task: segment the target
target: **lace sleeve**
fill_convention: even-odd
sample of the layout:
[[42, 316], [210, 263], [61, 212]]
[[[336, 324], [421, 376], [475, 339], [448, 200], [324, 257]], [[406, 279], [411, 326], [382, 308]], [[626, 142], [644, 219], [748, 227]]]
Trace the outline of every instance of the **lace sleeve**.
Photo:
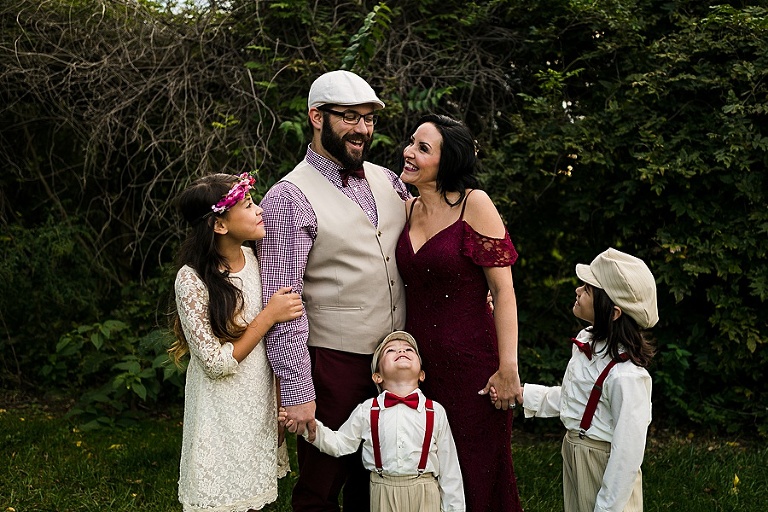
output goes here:
[[518, 254], [512, 242], [508, 232], [506, 229], [504, 238], [494, 238], [479, 234], [467, 223], [463, 222], [464, 230], [462, 244], [462, 254], [472, 259], [475, 264], [485, 267], [501, 267], [510, 266], [514, 264], [518, 258]]
[[190, 268], [186, 266], [179, 270], [175, 284], [176, 302], [179, 316], [184, 334], [187, 340], [191, 357], [199, 359], [207, 376], [213, 379], [219, 378], [236, 372], [238, 365], [232, 354], [234, 348], [231, 343], [221, 343], [212, 332], [208, 310], [208, 294], [204, 284], [196, 273]]

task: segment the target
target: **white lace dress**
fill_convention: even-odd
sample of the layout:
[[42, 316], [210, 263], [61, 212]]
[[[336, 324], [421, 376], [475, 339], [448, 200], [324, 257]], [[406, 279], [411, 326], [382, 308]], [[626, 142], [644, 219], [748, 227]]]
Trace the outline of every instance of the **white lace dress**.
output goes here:
[[[191, 356], [186, 375], [185, 403], [179, 486], [179, 499], [185, 511], [238, 512], [261, 508], [277, 498], [277, 479], [285, 475], [289, 469], [286, 445], [277, 448], [276, 392], [273, 373], [268, 362], [263, 340], [239, 365], [232, 355], [233, 347], [231, 343], [222, 343], [212, 334], [208, 312], [208, 292], [195, 270], [185, 266], [178, 271], [175, 284], [177, 306], [183, 330], [188, 342]], [[246, 263], [242, 271], [229, 275], [232, 282], [244, 291], [245, 307], [243, 321], [249, 323], [262, 309], [261, 285], [258, 261], [250, 249], [245, 249]]]

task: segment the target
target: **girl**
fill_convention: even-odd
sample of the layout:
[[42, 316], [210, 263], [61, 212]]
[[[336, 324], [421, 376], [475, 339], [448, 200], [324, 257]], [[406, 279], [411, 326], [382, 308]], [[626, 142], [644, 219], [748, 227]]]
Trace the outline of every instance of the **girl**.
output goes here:
[[575, 316], [591, 324], [575, 337], [572, 354], [561, 386], [549, 387], [533, 384], [525, 384], [523, 404], [526, 418], [559, 416], [567, 430], [562, 446], [564, 502], [564, 512], [622, 511], [638, 512], [643, 510], [641, 464], [643, 460], [647, 429], [651, 419], [651, 378], [646, 369], [654, 354], [653, 348], [644, 337], [642, 330], [653, 327], [658, 321], [655, 279], [642, 260], [611, 248], [596, 257], [589, 265], [577, 264], [575, 273], [585, 283], [576, 289], [576, 301], [572, 309]]
[[239, 176], [216, 174], [201, 178], [180, 194], [178, 202], [181, 213], [192, 228], [181, 249], [179, 257], [180, 268], [175, 281], [176, 309], [173, 326], [178, 339], [169, 351], [176, 361], [189, 351], [190, 359], [186, 374], [185, 403], [179, 486], [179, 498], [185, 511], [199, 510], [236, 512], [259, 509], [277, 498], [277, 480], [289, 470], [285, 443], [278, 449], [277, 399], [275, 378], [268, 363], [262, 337], [276, 323], [299, 318], [303, 309], [300, 297], [285, 287], [277, 291], [262, 310], [259, 264], [252, 246], [243, 247], [243, 242], [260, 240], [265, 234], [261, 208], [252, 201], [249, 192], [255, 180], [244, 172]]

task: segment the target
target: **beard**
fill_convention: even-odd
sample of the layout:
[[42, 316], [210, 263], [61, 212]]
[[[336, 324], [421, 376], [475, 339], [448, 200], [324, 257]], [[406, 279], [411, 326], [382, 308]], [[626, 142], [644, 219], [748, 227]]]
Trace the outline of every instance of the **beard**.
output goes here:
[[[321, 143], [324, 149], [340, 163], [344, 169], [356, 169], [360, 168], [367, 157], [372, 143], [372, 138], [367, 138], [363, 135], [355, 133], [339, 136], [333, 129], [329, 120], [330, 114], [324, 113], [323, 118], [323, 127], [321, 135]], [[360, 158], [351, 155], [347, 149], [345, 142], [347, 140], [359, 140], [364, 139], [364, 143]]]

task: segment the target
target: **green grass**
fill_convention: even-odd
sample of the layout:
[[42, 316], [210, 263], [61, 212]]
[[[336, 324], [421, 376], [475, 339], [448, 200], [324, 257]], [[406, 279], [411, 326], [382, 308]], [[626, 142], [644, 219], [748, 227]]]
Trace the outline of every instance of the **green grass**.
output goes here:
[[[40, 404], [0, 408], [0, 512], [53, 511], [180, 511], [176, 493], [181, 434], [181, 410], [171, 411], [164, 418], [146, 419], [135, 427], [81, 432], [59, 413]], [[765, 442], [745, 442], [651, 433], [644, 468], [645, 511], [703, 512], [718, 511], [766, 511], [765, 498], [768, 494], [768, 449]], [[545, 434], [519, 433], [512, 444], [521, 495], [526, 512], [550, 512], [562, 510], [560, 436], [551, 430]], [[280, 500], [264, 509], [269, 512], [290, 510], [290, 491], [296, 474], [292, 473], [280, 482]], [[736, 474], [740, 483], [733, 484]]]

